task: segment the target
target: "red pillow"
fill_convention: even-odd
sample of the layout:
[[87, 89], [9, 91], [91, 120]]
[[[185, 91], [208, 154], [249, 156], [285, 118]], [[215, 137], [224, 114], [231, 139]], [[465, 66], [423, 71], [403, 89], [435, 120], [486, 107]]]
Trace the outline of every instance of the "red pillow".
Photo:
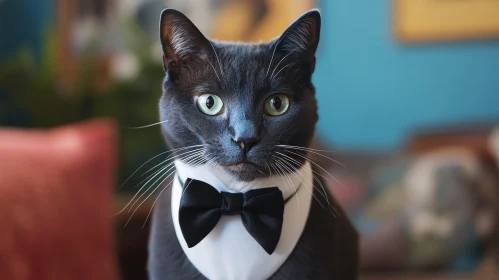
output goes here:
[[116, 131], [112, 122], [108, 120], [97, 120], [51, 130], [34, 130], [0, 129], [0, 279], [19, 280], [35, 280], [117, 279], [116, 264], [112, 241], [111, 213], [112, 189], [114, 182], [116, 150]]

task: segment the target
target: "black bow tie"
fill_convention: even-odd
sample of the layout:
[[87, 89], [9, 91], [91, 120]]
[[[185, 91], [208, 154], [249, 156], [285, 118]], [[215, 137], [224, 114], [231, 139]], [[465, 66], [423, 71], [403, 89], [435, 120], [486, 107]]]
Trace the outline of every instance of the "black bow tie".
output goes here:
[[276, 187], [257, 189], [249, 191], [245, 193], [237, 193], [219, 192], [210, 185], [202, 181], [191, 179], [186, 180], [180, 203], [179, 216], [179, 222], [182, 233], [189, 248], [194, 247], [210, 233], [218, 222], [222, 215], [241, 215], [242, 222], [248, 232], [263, 248], [269, 255], [273, 253], [277, 245], [280, 238], [282, 226], [285, 202], [283, 198], [282, 192]]

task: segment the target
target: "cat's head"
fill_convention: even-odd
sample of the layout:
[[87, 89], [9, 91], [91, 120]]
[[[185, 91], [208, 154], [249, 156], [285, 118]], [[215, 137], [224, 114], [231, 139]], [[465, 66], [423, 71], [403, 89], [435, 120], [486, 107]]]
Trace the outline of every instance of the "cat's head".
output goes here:
[[315, 91], [311, 78], [315, 65], [315, 53], [318, 45], [320, 32], [320, 13], [315, 10], [307, 12], [290, 25], [278, 38], [269, 43], [248, 44], [238, 43], [223, 43], [208, 40], [185, 15], [175, 10], [167, 9], [161, 14], [160, 33], [164, 56], [164, 67], [166, 74], [160, 106], [160, 113], [163, 131], [168, 144], [173, 149], [180, 149], [176, 155], [186, 163], [195, 164], [204, 163], [216, 165], [241, 181], [248, 181], [277, 172], [273, 167], [278, 165], [280, 159], [287, 159], [287, 167], [281, 170], [293, 170], [303, 164], [305, 151], [299, 150], [286, 153], [281, 145], [306, 147], [310, 144], [318, 118]]

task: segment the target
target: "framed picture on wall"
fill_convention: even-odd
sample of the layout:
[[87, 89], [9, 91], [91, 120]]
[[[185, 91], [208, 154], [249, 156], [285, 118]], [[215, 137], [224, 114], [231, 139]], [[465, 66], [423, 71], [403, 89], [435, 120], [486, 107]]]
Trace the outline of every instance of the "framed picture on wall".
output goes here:
[[402, 42], [406, 43], [448, 41], [478, 39], [499, 38], [499, 0], [393, 0], [394, 5], [393, 9], [394, 17], [394, 32], [397, 39]]
[[219, 40], [226, 41], [226, 40], [251, 42], [266, 41], [270, 41], [278, 36], [300, 15], [316, 6], [316, 0], [218, 0], [210, 0], [218, 3], [217, 11], [214, 12], [210, 36]]

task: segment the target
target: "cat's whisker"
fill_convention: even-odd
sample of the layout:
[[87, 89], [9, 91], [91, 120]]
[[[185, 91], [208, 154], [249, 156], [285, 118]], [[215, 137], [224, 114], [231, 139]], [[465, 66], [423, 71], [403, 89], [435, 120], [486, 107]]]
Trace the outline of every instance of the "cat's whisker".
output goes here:
[[266, 168], [266, 170], [267, 168], [269, 172], [269, 176], [272, 176], [272, 172], [267, 162], [265, 162]]
[[287, 55], [282, 58], [274, 68], [274, 69], [271, 74], [271, 77], [275, 76], [274, 75], [275, 70], [276, 70], [283, 60], [288, 57], [288, 56], [292, 54], [293, 53], [288, 53]]
[[[120, 214], [125, 211], [140, 193], [145, 186], [145, 183], [134, 195], [126, 205], [118, 212], [113, 215], [114, 216], [116, 216]], [[146, 183], [153, 179], [154, 178], [149, 178], [153, 176], [155, 177], [158, 175], [165, 169], [172, 165], [174, 163], [169, 163], [168, 166], [161, 168], [163, 169], [158, 170], [155, 172], [150, 176], [137, 185], [135, 186], [137, 186], [141, 185], [144, 181], [148, 180]], [[130, 212], [130, 208], [129, 211], [127, 212]]]
[[[205, 164], [209, 166], [216, 167], [214, 163], [215, 160], [219, 158], [219, 156], [215, 157], [211, 159], [207, 160], [204, 157], [200, 156], [202, 157], [198, 157], [197, 161], [193, 162], [189, 162], [189, 164], [193, 163], [193, 167]], [[190, 183], [186, 185], [184, 188], [182, 194], [186, 191], [190, 184]]]
[[323, 152], [333, 153], [337, 153], [339, 151], [329, 150], [325, 150], [315, 149], [307, 147], [300, 146], [286, 145], [278, 144], [280, 145], [274, 145], [278, 147], [290, 148], [299, 149], [308, 151]]
[[[175, 178], [173, 178], [171, 182], [163, 188], [161, 192], [158, 195], [154, 201], [150, 209], [143, 225], [142, 228], [146, 225], [149, 218], [152, 212], [157, 201], [162, 194], [168, 187], [170, 185], [174, 182]], [[184, 187], [186, 188], [189, 186]], [[189, 184], [190, 184], [189, 182], [188, 186]]]
[[283, 176], [279, 171], [275, 164], [274, 163], [270, 163], [270, 166], [273, 168], [277, 175], [281, 177], [281, 180], [282, 178], [285, 184], [284, 187], [285, 185], [286, 189], [289, 189], [289, 186], [287, 185], [287, 181], [285, 180]]
[[257, 170], [258, 172], [264, 176], [267, 175], [265, 173], [258, 169]]
[[[211, 160], [207, 160], [203, 157], [200, 157], [197, 161], [193, 162], [192, 161], [193, 167], [194, 167], [202, 165], [210, 165], [210, 161], [216, 158], [213, 158]], [[183, 187], [182, 196], [184, 193], [187, 189], [189, 187], [190, 183], [189, 183], [184, 188]], [[219, 157], [215, 157], [217, 158]]]
[[209, 166], [207, 167], [210, 167], [217, 168], [216, 163], [215, 161], [221, 156], [215, 156], [217, 157], [213, 157], [212, 159], [207, 160], [205, 164]]
[[118, 190], [119, 189], [127, 183], [133, 176], [134, 175], [145, 165], [152, 160], [164, 154], [169, 152], [170, 151], [165, 151], [155, 156], [148, 160], [137, 168], [120, 186], [118, 186]]
[[309, 161], [310, 162], [315, 165], [327, 174], [334, 180], [338, 183], [341, 184], [343, 184], [339, 181], [325, 169], [320, 165], [314, 161], [307, 157], [297, 153], [290, 151], [286, 150], [284, 151], [298, 156]]
[[[284, 170], [283, 172], [274, 160], [274, 163], [271, 163], [271, 165], [275, 170], [278, 175], [283, 179], [284, 183], [284, 185], [289, 192], [291, 193], [293, 189], [291, 187], [292, 183], [288, 183], [288, 182], [284, 176]], [[299, 201], [298, 200], [298, 205], [299, 205]], [[298, 213], [300, 211], [298, 210], [297, 210]], [[298, 207], [299, 210], [299, 206]]]
[[[276, 152], [276, 153], [285, 157], [292, 163], [298, 167], [298, 168], [302, 166], [302, 163], [299, 162], [295, 159], [287, 155], [283, 154], [279, 152]], [[317, 175], [322, 177], [322, 178], [326, 179], [323, 175], [315, 171], [311, 168], [310, 169], [313, 174], [317, 174]]]
[[154, 159], [158, 157], [167, 153], [181, 150], [195, 147], [204, 146], [206, 145], [192, 145], [194, 146], [190, 146], [176, 149], [172, 150], [168, 150], [157, 155], [148, 160], [140, 166], [118, 187], [118, 189], [125, 185], [142, 167]]
[[143, 176], [150, 172], [162, 164], [163, 164], [169, 160], [178, 158], [179, 157], [186, 154], [199, 152], [200, 151], [207, 150], [203, 147], [201, 147], [185, 152], [176, 155], [174, 154], [178, 152], [181, 150], [173, 151], [171, 155], [163, 161], [159, 163], [142, 174], [139, 177]]
[[[140, 194], [135, 200], [129, 208], [128, 212], [130, 212], [140, 199], [150, 191], [156, 184], [159, 181], [169, 177], [170, 176], [175, 172], [175, 167], [173, 162], [169, 166], [164, 168], [159, 172], [155, 175], [155, 177], [161, 174], [155, 181], [151, 183], [149, 187], [146, 188], [145, 188], [152, 179], [154, 178], [152, 178], [142, 186], [140, 190], [136, 193], [138, 194], [140, 193]], [[142, 188], [146, 189], [144, 191], [140, 192]], [[164, 170], [167, 169], [166, 171]]]
[[278, 76], [280, 72], [292, 64], [294, 62], [291, 62], [281, 68], [274, 76], [271, 76], [271, 78]]
[[282, 37], [280, 38], [279, 38], [274, 47], [274, 48], [271, 58], [268, 68], [267, 72], [266, 73], [266, 78], [267, 78], [270, 68], [272, 64], [275, 53], [277, 48], [283, 37]]
[[215, 47], [214, 47], [212, 42], [210, 40], [210, 44], [214, 52], [218, 63], [220, 68], [220, 72], [223, 77], [224, 74], [220, 60], [216, 50]]
[[190, 183], [193, 181], [189, 181], [189, 183], [187, 183], [186, 187], [185, 185], [182, 191], [182, 195], [184, 195], [185, 192], [190, 185]]
[[[160, 168], [152, 174], [147, 177], [136, 185], [133, 187], [137, 187], [141, 185], [146, 181], [149, 180], [150, 182], [151, 177], [156, 177], [159, 173], [163, 171], [170, 166], [174, 165], [174, 161], [167, 163], [169, 159], [167, 159], [162, 162], [158, 164], [154, 167], [150, 169], [145, 173], [140, 176], [144, 175], [149, 172], [161, 165], [165, 165], [161, 168]], [[182, 155], [186, 155], [183, 157], [186, 158], [190, 156], [191, 155], [202, 153], [206, 150], [203, 148], [192, 151], [188, 151], [180, 154], [176, 156], [179, 157]], [[140, 188], [138, 192], [142, 191], [141, 190], [144, 186]]]
[[[174, 162], [165, 160], [149, 170], [148, 173], [152, 171], [155, 168], [161, 166], [159, 169], [153, 172], [148, 176], [142, 180], [132, 188], [135, 188], [141, 186], [142, 184], [158, 174], [159, 173], [163, 171], [166, 167], [167, 168], [175, 163]], [[145, 175], [146, 174], [142, 174], [141, 176]], [[139, 190], [140, 192], [140, 189]]]
[[[194, 162], [194, 166], [206, 165], [208, 167], [214, 168], [214, 169], [218, 168], [215, 161], [221, 156], [217, 156], [212, 158], [211, 159], [207, 159], [203, 157], [201, 157], [200, 161], [199, 161], [195, 163]], [[184, 188], [184, 192], [186, 190], [187, 188]]]
[[[131, 209], [136, 204], [132, 203], [137, 199], [137, 202], [149, 188], [143, 192], [140, 196], [139, 195], [143, 189], [147, 186], [148, 183], [169, 167], [171, 168], [164, 173], [168, 173], [174, 167], [170, 167], [174, 164], [174, 162], [172, 162], [167, 165], [163, 167], [152, 175], [152, 177], [147, 180], [132, 198], [124, 207], [122, 207], [124, 208], [114, 215], [115, 216], [121, 213], [127, 209], [130, 206], [129, 212]], [[197, 155], [202, 153], [204, 151], [202, 151], [195, 154], [194, 155], [190, 154], [186, 157], [186, 159]], [[164, 174], [159, 177], [160, 178], [165, 175]]]
[[330, 157], [324, 155], [320, 153], [313, 149], [301, 147], [292, 146], [280, 145], [275, 145], [282, 148], [284, 148], [297, 150], [306, 151], [315, 154], [330, 160], [341, 165], [342, 166], [346, 168], [346, 165]]
[[[329, 208], [341, 216], [341, 215], [338, 211], [332, 204], [329, 198], [329, 196], [326, 189], [321, 182], [321, 181], [318, 177], [314, 175], [314, 173], [322, 177], [324, 177], [316, 171], [315, 172], [311, 166], [309, 166], [311, 174], [316, 182], [318, 183], [321, 188], [319, 193], [325, 198], [327, 203], [328, 203]], [[277, 154], [279, 154], [285, 157], [289, 160], [284, 162], [288, 163], [292, 168], [291, 163], [292, 163], [298, 168], [302, 166], [302, 164], [296, 160], [284, 154], [277, 152]], [[317, 202], [322, 205], [318, 199], [316, 198]], [[333, 212], [332, 214], [336, 217], [336, 216]], [[298, 172], [299, 172], [297, 168], [296, 170]], [[313, 186], [315, 186], [314, 183]]]
[[321, 182], [320, 178], [319, 178], [314, 174], [316, 174], [323, 177], [323, 176], [313, 170], [311, 166], [309, 168], [312, 175], [314, 179], [319, 185], [321, 187], [323, 194], [324, 192], [323, 197], [325, 197], [331, 211], [337, 212], [335, 213], [337, 214], [332, 213], [334, 217], [337, 217], [336, 214], [338, 215], [341, 216], [341, 214], [338, 210], [331, 202], [328, 194], [326, 189]]
[[[289, 172], [295, 176], [303, 182], [305, 181], [305, 178], [301, 172], [296, 168], [292, 166], [282, 158], [275, 156], [277, 158], [280, 160], [281, 160], [282, 164], [287, 167], [288, 172]], [[309, 191], [312, 195], [313, 197], [323, 209], [326, 209], [314, 193], [313, 191], [315, 187], [313, 183], [313, 181], [311, 186], [309, 186], [305, 184], [305, 187], [308, 187]], [[300, 165], [297, 166], [300, 167]], [[294, 170], [294, 171], [292, 170], [293, 168]], [[299, 174], [299, 178], [298, 176]]]
[[[126, 227], [128, 223], [129, 223], [136, 212], [149, 198], [161, 185], [167, 178], [173, 174], [174, 173], [172, 173], [164, 179], [161, 183], [157, 185], [155, 189], [137, 206], [130, 216], [127, 222], [124, 227]], [[168, 184], [166, 185], [161, 193], [156, 197], [155, 201], [159, 198], [162, 193], [174, 180], [173, 180]]]
[[[290, 184], [294, 189], [295, 193], [297, 192], [297, 187], [293, 184], [291, 179], [289, 175], [286, 173], [282, 164], [283, 163], [280, 163], [279, 159], [274, 163], [280, 168], [283, 173], [287, 178]], [[297, 212], [301, 211], [300, 210], [300, 203], [299, 196], [297, 196]]]
[[[317, 176], [318, 176], [324, 179], [324, 180], [328, 180], [328, 178], [320, 173], [314, 170], [310, 166], [310, 169], [314, 178], [316, 179], [322, 188], [323, 192], [326, 193], [326, 191], [322, 184]], [[293, 158], [278, 152], [277, 153], [284, 156], [288, 159], [298, 167], [300, 167], [302, 164], [295, 159]], [[340, 214], [339, 212], [338, 214]]]
[[[126, 227], [131, 220], [135, 213], [139, 208], [142, 204], [143, 203], [147, 200], [147, 199], [148, 198], [144, 199], [142, 203], [138, 206], [137, 207], [130, 216], [128, 220], [125, 224], [124, 227]], [[170, 175], [171, 177], [171, 174], [167, 176], [166, 175], [165, 179], [169, 177]], [[131, 209], [133, 206], [133, 205], [129, 208]], [[152, 192], [151, 193], [151, 194], [155, 192], [154, 191]], [[139, 198], [140, 200], [140, 196], [137, 200], [137, 202]], [[155, 191], [157, 188], [156, 186]], [[162, 176], [164, 176], [163, 174]], [[130, 213], [130, 210], [129, 211]]]
[[172, 184], [174, 182], [175, 178], [173, 178], [171, 182], [166, 186], [163, 188], [154, 201], [150, 209], [142, 227], [143, 229], [147, 223], [148, 220], [154, 208], [154, 206], [159, 198], [160, 198], [164, 191], [167, 189], [168, 185]]
[[132, 127], [122, 126], [123, 128], [133, 130], [137, 129], [141, 129], [150, 127], [158, 125], [169, 121], [167, 120], [163, 120], [165, 121], [162, 121], [155, 123], [147, 125], [135, 127]]
[[215, 73], [215, 74], [217, 77], [220, 83], [221, 81], [221, 80], [215, 68], [211, 62], [212, 61], [207, 60], [211, 66], [213, 70]]
[[[164, 182], [169, 177], [174, 174], [175, 174], [175, 171], [171, 172], [170, 173], [170, 174], [163, 179], [163, 181], [156, 186], [153, 191], [151, 191], [149, 195], [145, 198], [143, 200], [135, 209], [132, 213], [129, 219], [125, 225], [125, 228], [136, 212], [155, 192]], [[189, 162], [195, 161], [199, 156], [198, 157], [194, 157], [194, 158], [189, 160]], [[164, 189], [165, 189], [175, 180], [173, 180], [168, 184], [166, 185]], [[143, 194], [144, 194], [148, 191], [146, 190]], [[136, 201], [137, 201], [141, 198], [139, 197]], [[159, 195], [158, 196], [155, 201], [158, 199]], [[188, 159], [184, 159], [182, 160], [186, 160]], [[161, 192], [162, 193], [164, 190]]]
[[[134, 207], [135, 204], [139, 201], [141, 197], [149, 191], [164, 175], [162, 175], [143, 192], [142, 193], [135, 201], [130, 207], [130, 209]], [[167, 168], [169, 169], [163, 173], [168, 174], [170, 171], [170, 174], [166, 177], [168, 177], [175, 172], [174, 168], [175, 170], [174, 162], [168, 165], [171, 165], [171, 167], [166, 167], [161, 170], [161, 172]], [[191, 154], [183, 159], [185, 161], [189, 160], [193, 158], [197, 158], [198, 157], [204, 153], [204, 151], [200, 151], [200, 152], [193, 154]], [[141, 189], [145, 187], [149, 181], [153, 179], [152, 177], [148, 182], [147, 181]], [[156, 174], [155, 178], [157, 176]]]

